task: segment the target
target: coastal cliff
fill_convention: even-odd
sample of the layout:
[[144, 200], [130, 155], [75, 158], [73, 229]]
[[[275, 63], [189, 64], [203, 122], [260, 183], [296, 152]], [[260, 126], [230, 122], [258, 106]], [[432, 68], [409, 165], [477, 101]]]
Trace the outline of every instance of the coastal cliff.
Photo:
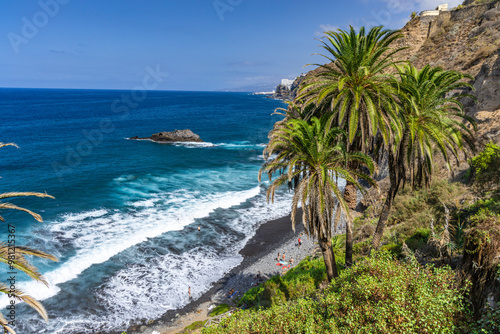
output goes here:
[[272, 97], [284, 100], [292, 100], [297, 96], [300, 85], [302, 83], [306, 76], [305, 75], [301, 75], [294, 80], [290, 87], [284, 86], [286, 85], [281, 84], [276, 87], [275, 92]]
[[406, 24], [402, 31], [405, 36], [400, 43], [408, 48], [402, 56], [414, 64], [417, 68], [421, 68], [427, 64], [434, 66], [439, 66], [447, 70], [455, 70], [469, 74], [473, 77], [472, 83], [475, 89], [471, 94], [477, 97], [477, 104], [470, 100], [465, 101], [467, 113], [475, 118], [478, 124], [477, 140], [479, 144], [484, 144], [490, 141], [500, 143], [500, 78], [500, 1], [494, 1], [478, 4], [472, 1], [466, 1], [463, 5], [449, 11], [443, 12], [432, 20], [427, 20], [423, 17], [416, 17]]

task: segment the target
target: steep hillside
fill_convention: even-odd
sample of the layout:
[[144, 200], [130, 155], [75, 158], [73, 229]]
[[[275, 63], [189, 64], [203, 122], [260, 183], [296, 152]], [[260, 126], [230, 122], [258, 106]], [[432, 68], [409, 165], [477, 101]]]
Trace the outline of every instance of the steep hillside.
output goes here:
[[417, 67], [422, 67], [428, 64], [467, 73], [474, 77], [474, 86], [476, 90], [473, 94], [478, 98], [478, 103], [466, 102], [467, 112], [477, 119], [479, 127], [477, 139], [482, 143], [492, 140], [498, 143], [500, 138], [500, 1], [492, 1], [480, 4], [470, 4], [445, 12], [441, 12], [439, 16], [434, 18], [425, 17], [415, 17], [401, 30], [405, 37], [400, 43], [408, 48], [404, 53], [404, 58], [409, 60]]

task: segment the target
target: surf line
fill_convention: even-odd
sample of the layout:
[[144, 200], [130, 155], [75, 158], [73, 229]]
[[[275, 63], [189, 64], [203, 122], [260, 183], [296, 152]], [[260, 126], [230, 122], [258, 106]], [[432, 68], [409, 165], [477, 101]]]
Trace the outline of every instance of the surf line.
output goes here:
[[9, 270], [6, 274], [10, 277], [6, 281], [10, 284], [8, 292], [8, 297], [10, 301], [6, 308], [8, 312], [6, 316], [9, 319], [8, 324], [15, 327], [16, 309], [16, 278], [17, 272], [14, 267], [15, 263], [16, 256], [15, 235], [15, 226], [8, 224], [8, 236], [7, 243], [8, 251], [7, 255]]

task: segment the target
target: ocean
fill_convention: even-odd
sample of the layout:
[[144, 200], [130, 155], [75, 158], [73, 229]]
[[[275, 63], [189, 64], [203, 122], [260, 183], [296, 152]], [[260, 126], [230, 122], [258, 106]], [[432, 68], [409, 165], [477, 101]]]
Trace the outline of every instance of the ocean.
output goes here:
[[[36, 312], [22, 304], [17, 304], [15, 330], [21, 333], [93, 333], [99, 331], [121, 331], [143, 319], [156, 319], [168, 310], [181, 308], [189, 302], [188, 289], [190, 285], [193, 298], [199, 297], [243, 259], [238, 253], [262, 223], [289, 214], [291, 195], [284, 190], [273, 204], [268, 204], [265, 195], [267, 182], [258, 183], [257, 176], [269, 130], [282, 116], [271, 115], [276, 107], [286, 107], [284, 102], [246, 93], [149, 91], [138, 97], [127, 91], [96, 90], [0, 89], [0, 142], [15, 142], [20, 148], [7, 147], [1, 148], [0, 172], [1, 192], [24, 191], [46, 192], [56, 199], [26, 197], [9, 201], [41, 214], [45, 222], [39, 223], [26, 213], [14, 210], [1, 210], [6, 222], [1, 224], [0, 241], [7, 242], [8, 225], [15, 225], [16, 244], [32, 247], [57, 256], [60, 262], [32, 258], [33, 262], [47, 279], [49, 286], [33, 281], [20, 272], [16, 274], [16, 286], [41, 301], [48, 312], [50, 320], [47, 325]], [[133, 136], [146, 137], [156, 132], [187, 128], [198, 134], [205, 143], [169, 145], [126, 139]], [[6, 315], [7, 295], [0, 295], [0, 306]], [[7, 278], [7, 265], [1, 265], [0, 276]]]

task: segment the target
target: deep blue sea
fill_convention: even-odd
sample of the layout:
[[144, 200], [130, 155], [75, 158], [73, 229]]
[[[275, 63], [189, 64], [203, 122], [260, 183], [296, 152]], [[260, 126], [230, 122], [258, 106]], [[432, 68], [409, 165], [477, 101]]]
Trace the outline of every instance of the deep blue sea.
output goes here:
[[[49, 288], [18, 272], [15, 286], [41, 300], [51, 318], [47, 325], [31, 308], [18, 304], [15, 329], [20, 333], [93, 333], [100, 330], [125, 330], [128, 325], [140, 319], [153, 319], [168, 310], [180, 308], [189, 302], [187, 291], [190, 285], [193, 298], [199, 297], [227, 272], [243, 260], [239, 252], [262, 222], [286, 215], [290, 209], [290, 194], [277, 195], [275, 204], [267, 204], [265, 197], [266, 182], [259, 184], [257, 178], [268, 133], [280, 116], [271, 116], [275, 108], [285, 106], [283, 102], [245, 93], [183, 92], [150, 91], [135, 101], [128, 91], [21, 89], [0, 89], [0, 142], [15, 142], [20, 148], [6, 147], [0, 149], [0, 192], [25, 191], [46, 192], [56, 198], [17, 198], [10, 202], [42, 214], [44, 222], [39, 223], [26, 213], [13, 210], [0, 212], [7, 222], [0, 225], [0, 241], [7, 242], [7, 224], [16, 225], [16, 244], [33, 247], [57, 256], [61, 262], [32, 259], [49, 282]], [[145, 137], [157, 132], [187, 128], [200, 135], [206, 143], [169, 145], [125, 139], [134, 136]], [[2, 294], [0, 304], [4, 315], [8, 299]], [[0, 275], [6, 277], [6, 266], [2, 265]]]

